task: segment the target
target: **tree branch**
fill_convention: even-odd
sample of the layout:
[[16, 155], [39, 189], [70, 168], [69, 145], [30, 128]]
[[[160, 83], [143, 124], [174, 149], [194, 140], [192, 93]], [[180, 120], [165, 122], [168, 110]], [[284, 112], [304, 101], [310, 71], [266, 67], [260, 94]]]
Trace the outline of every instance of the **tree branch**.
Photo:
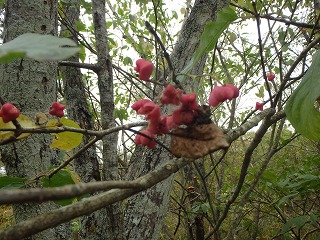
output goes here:
[[266, 133], [270, 126], [270, 125], [274, 123], [270, 120], [271, 116], [275, 113], [274, 109], [266, 109], [269, 111], [264, 111], [266, 115], [266, 120], [265, 120], [257, 131], [254, 137], [245, 154], [240, 174], [236, 188], [233, 194], [226, 204], [225, 208], [222, 214], [216, 224], [214, 229], [208, 233], [205, 237], [205, 239], [207, 239], [215, 233], [220, 227], [222, 223], [227, 216], [228, 213], [231, 206], [235, 201], [239, 195], [243, 185], [251, 159], [253, 153], [256, 148], [260, 143], [261, 142], [264, 135]]
[[[81, 184], [77, 186], [68, 186], [60, 188], [23, 190], [13, 190], [10, 196], [8, 192], [1, 193], [0, 198], [0, 203], [9, 201], [4, 199], [10, 197], [12, 201], [19, 202], [24, 202], [39, 199], [34, 195], [39, 194], [43, 196], [42, 200], [62, 199], [62, 191], [68, 192], [66, 198], [73, 196], [78, 196], [86, 193], [117, 188], [95, 196], [87, 198], [81, 201], [26, 220], [11, 227], [0, 233], [0, 239], [6, 240], [13, 239], [21, 239], [75, 218], [84, 215], [89, 214], [97, 210], [119, 201], [123, 200], [130, 196], [147, 189], [164, 180], [183, 167], [194, 161], [193, 159], [187, 159], [181, 158], [174, 161], [170, 161], [153, 171], [133, 181], [110, 181], [106, 182]], [[233, 196], [228, 203], [224, 213], [216, 227], [220, 225], [227, 214], [228, 210], [238, 195], [244, 180], [252, 152], [261, 140], [261, 136], [266, 130], [268, 125], [265, 122], [258, 131], [253, 142], [247, 151], [237, 188]], [[239, 137], [258, 124], [263, 119], [267, 116], [269, 117], [274, 113], [274, 109], [266, 109], [251, 120], [234, 130], [229, 131], [226, 135], [228, 140], [232, 142]], [[29, 190], [31, 195], [26, 194]], [[24, 196], [24, 200], [21, 196]]]
[[61, 61], [57, 64], [60, 66], [66, 66], [80, 68], [91, 70], [95, 72], [97, 72], [101, 69], [100, 68], [98, 65], [94, 64], [82, 63], [78, 62], [66, 61]]
[[[73, 132], [80, 133], [86, 135], [95, 136], [101, 138], [109, 134], [122, 130], [127, 130], [133, 127], [141, 126], [145, 126], [149, 123], [145, 121], [141, 122], [131, 123], [102, 130], [98, 131], [90, 130], [79, 128], [67, 127], [69, 126], [56, 127], [50, 126], [50, 127], [28, 128], [24, 128], [22, 127], [18, 129], [14, 128], [4, 128], [0, 129], [0, 132], [10, 131], [14, 132], [18, 131], [20, 135], [24, 133], [40, 134], [47, 133], [56, 133], [69, 132]], [[6, 139], [1, 141], [0, 140], [0, 145], [4, 145]]]
[[319, 25], [309, 24], [301, 22], [296, 22], [288, 20], [287, 19], [274, 17], [270, 15], [259, 15], [259, 14], [252, 11], [246, 8], [245, 8], [233, 3], [231, 3], [229, 4], [240, 9], [244, 11], [253, 15], [254, 16], [258, 15], [261, 18], [267, 19], [275, 21], [284, 23], [287, 25], [292, 25], [298, 27], [310, 29], [320, 29], [320, 27]]
[[147, 22], [146, 20], [145, 25], [148, 30], [155, 38], [156, 42], [160, 45], [161, 49], [163, 52], [165, 59], [167, 60], [168, 66], [171, 72], [172, 81], [176, 84], [178, 88], [183, 89], [183, 88], [180, 83], [176, 78], [175, 71], [169, 54], [166, 50], [166, 49], [161, 40], [154, 29], [148, 21]]
[[140, 187], [140, 185], [133, 181], [98, 181], [96, 182], [82, 183], [74, 185], [69, 185], [61, 187], [51, 188], [38, 188], [15, 190], [1, 190], [0, 204], [10, 204], [30, 202], [40, 202], [52, 200], [60, 200], [64, 199], [77, 197], [81, 196], [85, 194], [90, 194], [101, 191], [105, 191], [113, 189], [126, 189], [130, 188], [135, 189]]

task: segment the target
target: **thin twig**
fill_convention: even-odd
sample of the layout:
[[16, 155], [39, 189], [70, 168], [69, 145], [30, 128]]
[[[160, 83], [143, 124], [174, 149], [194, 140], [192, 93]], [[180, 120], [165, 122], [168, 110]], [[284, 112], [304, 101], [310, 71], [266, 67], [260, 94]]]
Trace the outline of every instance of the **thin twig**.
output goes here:
[[263, 49], [262, 40], [261, 36], [260, 23], [260, 18], [258, 14], [257, 13], [256, 5], [254, 1], [252, 4], [255, 12], [257, 14], [255, 14], [257, 26], [258, 35], [259, 53], [260, 53], [261, 65], [263, 73], [263, 78], [264, 78], [267, 89], [269, 95], [271, 108], [275, 107], [273, 104], [272, 95], [268, 80], [267, 79], [266, 71], [265, 67]]
[[147, 20], [145, 23], [145, 24], [146, 27], [149, 31], [155, 38], [157, 42], [162, 50], [164, 54], [165, 59], [167, 60], [168, 66], [171, 72], [172, 80], [180, 89], [184, 89], [183, 88], [180, 83], [176, 78], [175, 71], [171, 60], [170, 57], [169, 53], [167, 52], [165, 47], [161, 40], [151, 25]]

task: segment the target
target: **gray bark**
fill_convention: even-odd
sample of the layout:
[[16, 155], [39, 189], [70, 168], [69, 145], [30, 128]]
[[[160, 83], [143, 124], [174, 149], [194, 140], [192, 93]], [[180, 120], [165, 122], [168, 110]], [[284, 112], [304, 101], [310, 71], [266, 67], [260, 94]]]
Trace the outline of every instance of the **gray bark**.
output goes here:
[[[173, 176], [169, 178], [144, 192], [129, 198], [127, 206], [125, 210], [124, 226], [126, 226], [125, 233], [126, 239], [158, 239], [161, 231], [163, 219], [167, 211]], [[191, 58], [193, 53], [199, 44], [200, 36], [206, 23], [215, 19], [217, 11], [224, 6], [229, 4], [229, 0], [196, 0], [189, 16], [183, 26], [171, 57], [176, 73], [182, 70]], [[148, 172], [165, 161], [174, 158], [168, 152], [158, 147], [152, 151], [146, 150], [141, 158], [141, 148], [137, 147], [131, 159], [130, 174], [129, 178], [134, 175], [134, 177], [142, 175]], [[202, 74], [206, 59], [205, 55], [190, 73], [195, 74]], [[193, 82], [190, 79], [184, 83], [184, 89], [188, 92], [190, 88], [197, 89]], [[163, 143], [168, 144], [168, 140], [163, 139]]]
[[[105, 0], [92, 0], [92, 7], [96, 46], [97, 55], [99, 70], [97, 73], [98, 79], [98, 85], [100, 97], [101, 117], [102, 129], [107, 129], [115, 126], [114, 113], [113, 75], [112, 68], [112, 64], [108, 47], [108, 43], [105, 14]], [[96, 239], [123, 239], [121, 203], [116, 203], [103, 209], [99, 215], [99, 220], [97, 228], [98, 235]], [[119, 180], [118, 166], [117, 147], [118, 134], [114, 133], [104, 137], [102, 140], [103, 146], [102, 158], [103, 162], [102, 177], [103, 180]]]
[[[80, 69], [76, 67], [71, 67], [61, 66], [60, 69], [63, 81], [64, 93], [64, 97], [66, 101], [68, 117], [78, 123], [82, 129], [93, 129], [93, 121], [91, 112], [89, 110], [89, 106], [87, 101], [87, 97], [85, 93], [85, 85], [82, 78], [82, 74]], [[83, 182], [88, 182], [101, 179], [99, 171], [99, 167], [95, 148], [93, 146], [74, 160], [75, 165], [75, 169]], [[65, 15], [66, 16], [64, 20], [71, 28], [76, 29], [76, 23], [79, 19], [80, 11], [80, 7], [79, 0], [69, 0], [70, 5], [64, 9]], [[62, 26], [60, 34], [64, 37], [68, 37], [76, 42], [77, 38], [71, 34], [66, 26]], [[79, 62], [79, 56], [73, 56], [67, 60], [73, 62]], [[89, 137], [84, 135], [84, 144], [89, 141]]]
[[[0, 65], [0, 95], [4, 101], [13, 103], [26, 115], [33, 118], [36, 112], [48, 112], [52, 102], [56, 101], [56, 76], [57, 62], [41, 62], [25, 59], [7, 64]], [[4, 42], [9, 41], [21, 34], [28, 32], [57, 35], [57, 14], [56, 7], [57, 1], [47, 1], [25, 0], [16, 1], [8, 0], [6, 4], [4, 30]], [[4, 163], [9, 176], [13, 176], [29, 178], [35, 177], [38, 173], [46, 170], [57, 161], [57, 152], [49, 148], [51, 136], [45, 135], [35, 135], [16, 143], [1, 147], [1, 158]], [[24, 204], [14, 205], [14, 211], [15, 221], [19, 222], [40, 214], [58, 208], [54, 203], [45, 203], [43, 204]], [[71, 235], [71, 229], [69, 224], [64, 224], [55, 228], [47, 230], [28, 239], [68, 239]]]
[[[78, 123], [79, 123], [80, 127], [86, 129], [93, 129], [93, 122], [92, 115], [89, 110], [89, 106], [87, 101], [87, 97], [85, 93], [85, 86], [82, 77], [81, 69], [74, 67], [61, 66], [60, 69], [63, 81], [64, 93], [64, 97], [66, 101], [68, 117]], [[95, 147], [93, 146], [84, 152], [78, 157], [74, 161], [75, 170], [79, 176], [82, 182], [89, 182], [101, 180], [99, 169], [99, 165]], [[64, 37], [68, 37], [77, 42], [77, 37], [74, 35], [74, 29], [76, 29], [76, 23], [79, 19], [80, 11], [80, 5], [79, 0], [70, 0], [63, 10], [65, 14], [62, 20], [63, 26], [62, 24], [60, 34]], [[79, 237], [82, 239], [92, 239], [95, 234], [93, 230], [99, 221], [99, 211], [97, 212], [80, 218]], [[73, 56], [67, 60], [73, 62], [79, 62], [79, 56]], [[89, 142], [90, 136], [84, 136], [84, 140], [80, 147]], [[73, 31], [69, 31], [71, 28]]]

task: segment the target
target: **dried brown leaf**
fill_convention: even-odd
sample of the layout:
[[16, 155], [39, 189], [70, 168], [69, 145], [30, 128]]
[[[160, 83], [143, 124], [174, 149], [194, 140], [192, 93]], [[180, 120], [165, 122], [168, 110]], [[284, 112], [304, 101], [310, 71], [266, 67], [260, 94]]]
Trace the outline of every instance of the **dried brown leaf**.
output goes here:
[[192, 127], [184, 128], [179, 128], [175, 129], [172, 133], [171, 142], [171, 153], [177, 157], [184, 157], [188, 158], [195, 159], [202, 157], [216, 150], [229, 147], [229, 144], [226, 139], [222, 130], [214, 124], [210, 123], [211, 124], [204, 124], [196, 125]]

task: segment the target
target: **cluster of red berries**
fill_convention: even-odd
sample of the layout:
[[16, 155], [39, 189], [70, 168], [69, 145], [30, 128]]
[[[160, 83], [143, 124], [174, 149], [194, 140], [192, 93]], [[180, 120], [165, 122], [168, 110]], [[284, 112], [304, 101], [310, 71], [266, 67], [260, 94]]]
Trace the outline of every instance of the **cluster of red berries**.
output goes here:
[[[19, 116], [20, 114], [20, 110], [13, 105], [14, 104], [8, 102], [3, 104], [0, 110], [0, 117], [1, 117], [3, 122], [6, 123], [16, 120]], [[48, 114], [59, 117], [63, 117], [64, 116], [64, 112], [62, 111], [65, 109], [65, 105], [61, 104], [57, 102], [54, 102], [51, 107]]]
[[[171, 115], [167, 115], [161, 114], [161, 110], [159, 105], [148, 99], [143, 99], [139, 100], [132, 105], [132, 109], [141, 115], [145, 115], [145, 119], [149, 121], [148, 127], [135, 136], [135, 143], [146, 146], [152, 150], [156, 145], [155, 139], [156, 135], [160, 135], [168, 133], [171, 130], [181, 125], [185, 125], [189, 126], [195, 123], [198, 112], [199, 105], [196, 100], [196, 93], [187, 94], [183, 93], [183, 90], [177, 89], [169, 83], [165, 88], [160, 98], [161, 105], [170, 104], [178, 106]], [[209, 99], [209, 105], [214, 107], [228, 99], [230, 100], [239, 96], [239, 89], [232, 84], [228, 84], [224, 86], [216, 86], [211, 93]], [[136, 67], [133, 69], [139, 73], [139, 79], [140, 79], [148, 82], [153, 70], [153, 64], [143, 59], [138, 59], [136, 62]]]
[[191, 125], [195, 120], [196, 115], [197, 117], [198, 104], [196, 101], [196, 94], [184, 94], [182, 90], [175, 88], [172, 84], [168, 84], [164, 90], [160, 98], [161, 105], [172, 104], [178, 106], [173, 112], [172, 115], [166, 115], [161, 113], [160, 105], [159, 105], [148, 99], [143, 99], [139, 100], [132, 105], [132, 109], [138, 113], [136, 114], [145, 115], [145, 120], [149, 120], [149, 124], [146, 129], [141, 131], [142, 134], [137, 134], [135, 138], [135, 143], [146, 146], [151, 149], [155, 147], [156, 143], [154, 140], [156, 135], [160, 135], [168, 133], [171, 130], [181, 125]]

